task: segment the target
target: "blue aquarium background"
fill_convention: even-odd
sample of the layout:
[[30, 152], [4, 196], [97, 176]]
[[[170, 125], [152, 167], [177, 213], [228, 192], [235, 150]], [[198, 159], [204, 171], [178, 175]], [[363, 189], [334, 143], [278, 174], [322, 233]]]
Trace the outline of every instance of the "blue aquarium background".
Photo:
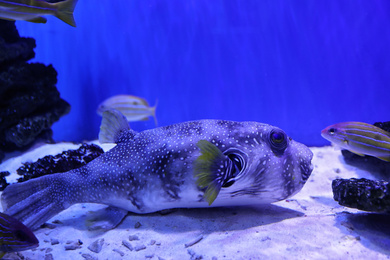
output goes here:
[[[311, 146], [330, 144], [320, 136], [320, 130], [331, 124], [344, 121], [359, 121], [371, 123], [390, 120], [390, 1], [326, 0], [307, 1], [271, 0], [125, 0], [105, 1], [79, 0], [74, 13], [78, 28], [72, 27], [53, 17], [48, 17], [48, 24], [35, 24], [21, 21], [15, 22], [22, 37], [35, 37], [37, 45], [35, 62], [52, 64], [58, 72], [58, 88], [63, 98], [71, 104], [71, 112], [53, 125], [54, 137], [57, 141], [79, 141], [97, 139], [101, 119], [96, 113], [97, 105], [108, 97], [118, 94], [130, 94], [146, 98], [152, 106], [157, 103], [157, 119], [160, 126], [191, 120], [210, 118], [243, 121], [259, 121], [281, 127], [294, 139]], [[153, 119], [130, 124], [134, 129], [139, 130], [155, 127]]]

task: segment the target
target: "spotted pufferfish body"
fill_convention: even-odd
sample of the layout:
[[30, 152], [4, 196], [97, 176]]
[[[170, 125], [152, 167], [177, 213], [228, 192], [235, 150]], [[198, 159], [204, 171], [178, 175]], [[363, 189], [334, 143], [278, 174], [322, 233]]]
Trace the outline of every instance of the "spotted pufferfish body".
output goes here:
[[[101, 130], [105, 136], [99, 138], [104, 141], [116, 141], [116, 146], [81, 168], [62, 173], [45, 176], [23, 183], [14, 184], [7, 187], [2, 196], [2, 203], [6, 213], [20, 220], [33, 229], [38, 227], [54, 215], [76, 203], [100, 203], [136, 213], [148, 213], [171, 208], [182, 208], [241, 205], [270, 203], [284, 199], [297, 193], [304, 185], [312, 171], [312, 153], [306, 146], [292, 140], [279, 128], [255, 122], [238, 122], [218, 120], [205, 120], [186, 122], [164, 127], [157, 128], [137, 133], [128, 128], [128, 124], [117, 114], [112, 115], [108, 112], [103, 118]], [[107, 130], [112, 126], [114, 130]]]

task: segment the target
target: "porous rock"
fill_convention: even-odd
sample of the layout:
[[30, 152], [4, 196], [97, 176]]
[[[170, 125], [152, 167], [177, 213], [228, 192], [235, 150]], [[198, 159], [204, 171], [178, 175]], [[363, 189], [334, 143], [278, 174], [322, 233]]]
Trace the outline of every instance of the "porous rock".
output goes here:
[[23, 164], [17, 171], [18, 175], [24, 176], [18, 180], [18, 182], [22, 182], [27, 180], [49, 174], [64, 172], [81, 167], [94, 159], [104, 153], [103, 149], [96, 145], [83, 143], [78, 149], [72, 150], [68, 150], [54, 156], [50, 155], [44, 157], [39, 159], [35, 162], [28, 162]]
[[332, 185], [334, 200], [338, 201], [339, 204], [343, 206], [349, 207], [371, 212], [387, 213], [390, 212], [390, 186], [389, 182], [381, 180], [371, 180], [363, 178], [360, 179], [353, 178], [349, 179], [337, 179], [333, 180]]
[[[44, 157], [39, 159], [35, 162], [28, 162], [24, 163], [21, 167], [17, 169], [17, 173], [23, 177], [18, 178], [18, 182], [22, 182], [45, 175], [56, 173], [65, 172], [73, 169], [78, 168], [86, 164], [102, 154], [104, 152], [102, 148], [96, 145], [92, 144], [82, 144], [78, 149], [74, 150], [68, 150], [54, 156], [50, 155]], [[7, 172], [0, 172], [0, 191], [4, 190], [9, 184], [6, 180], [5, 176], [7, 176], [11, 173]]]
[[0, 128], [0, 162], [4, 157], [4, 153], [13, 151], [26, 149], [39, 139], [48, 142], [52, 142], [52, 134], [51, 127], [54, 122], [58, 121], [60, 117], [68, 113], [70, 109], [70, 105], [66, 101], [62, 99], [56, 87], [57, 79], [57, 71], [50, 65], [46, 65], [39, 63], [27, 63], [27, 61], [34, 57], [35, 39], [20, 37], [14, 22], [0, 20]]

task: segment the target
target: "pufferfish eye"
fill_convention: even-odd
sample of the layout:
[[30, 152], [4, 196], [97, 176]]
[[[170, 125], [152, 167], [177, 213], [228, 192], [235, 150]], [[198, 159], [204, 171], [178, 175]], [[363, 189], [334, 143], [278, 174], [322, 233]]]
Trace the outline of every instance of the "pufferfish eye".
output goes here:
[[275, 132], [271, 133], [271, 141], [276, 144], [279, 144], [283, 142], [284, 140], [284, 135], [282, 133], [278, 132]]
[[286, 134], [283, 131], [279, 130], [272, 130], [270, 134], [270, 145], [273, 152], [278, 155], [282, 154], [287, 147], [288, 143], [287, 139], [288, 139]]

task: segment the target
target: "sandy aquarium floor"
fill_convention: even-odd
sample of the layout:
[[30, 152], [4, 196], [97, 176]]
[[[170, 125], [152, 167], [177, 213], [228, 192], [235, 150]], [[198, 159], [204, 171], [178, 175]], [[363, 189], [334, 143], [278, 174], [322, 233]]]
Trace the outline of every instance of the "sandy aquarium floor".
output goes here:
[[[331, 183], [334, 178], [370, 177], [369, 173], [345, 164], [340, 152], [331, 147], [312, 147], [314, 170], [303, 190], [289, 200], [263, 206], [194, 209], [181, 209], [165, 214], [156, 213], [145, 215], [129, 214], [126, 218], [116, 229], [106, 232], [88, 231], [85, 220], [95, 211], [105, 206], [94, 204], [77, 204], [59, 214], [48, 222], [53, 224], [34, 232], [41, 243], [37, 249], [7, 254], [4, 258], [19, 259], [20, 255], [28, 259], [213, 259], [362, 259], [388, 259], [390, 255], [390, 225], [387, 220], [387, 216], [367, 214], [361, 211], [339, 206], [333, 199]], [[7, 180], [14, 181], [17, 177], [16, 170], [23, 161], [34, 160], [48, 154], [56, 154], [64, 150], [78, 148], [76, 144], [63, 143], [38, 147], [22, 155], [13, 157], [0, 164], [0, 171], [8, 170], [12, 173]]]

